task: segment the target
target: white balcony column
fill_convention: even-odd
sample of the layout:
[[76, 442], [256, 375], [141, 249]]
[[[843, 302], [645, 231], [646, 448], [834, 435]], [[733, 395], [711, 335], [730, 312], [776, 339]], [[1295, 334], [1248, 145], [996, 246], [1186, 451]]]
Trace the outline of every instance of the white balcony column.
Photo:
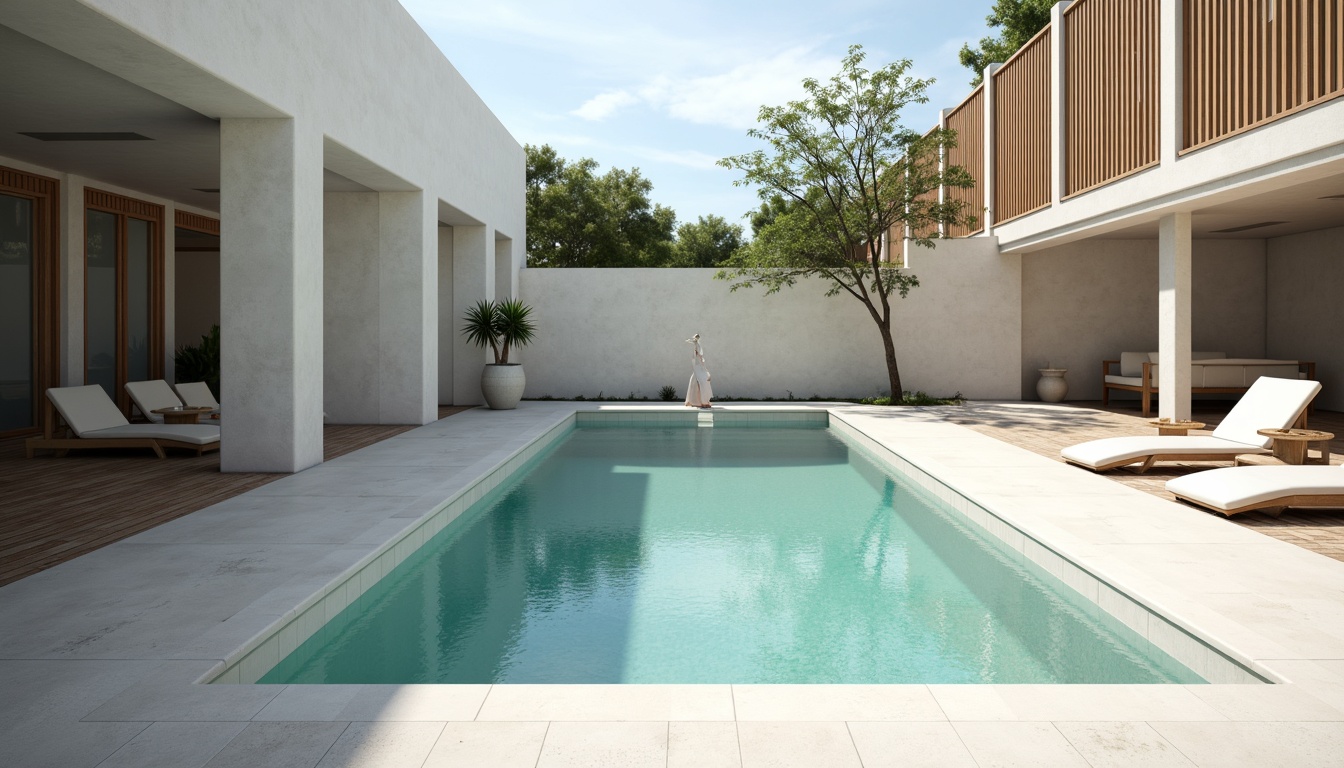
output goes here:
[[1159, 368], [1158, 374], [1159, 400], [1159, 417], [1174, 420], [1188, 420], [1191, 415], [1191, 264], [1192, 257], [1191, 216], [1187, 211], [1163, 216], [1159, 223]]
[[1182, 55], [1184, 42], [1182, 0], [1160, 0], [1159, 15], [1159, 103], [1160, 137], [1159, 159], [1162, 165], [1167, 165], [1175, 162], [1183, 145], [1183, 119], [1184, 99], [1182, 69]]
[[1003, 65], [999, 63], [989, 63], [983, 72], [984, 102], [984, 166], [981, 178], [985, 204], [983, 215], [984, 223], [983, 236], [993, 236], [995, 221], [995, 167], [996, 163], [995, 146], [995, 98], [993, 74]]
[[1067, 65], [1065, 43], [1066, 27], [1063, 13], [1071, 4], [1071, 0], [1062, 0], [1051, 7], [1051, 83], [1050, 154], [1052, 166], [1051, 171], [1051, 206], [1059, 206], [1067, 188], [1066, 177], [1067, 170], [1065, 110]]
[[437, 420], [438, 409], [438, 256], [437, 199], [421, 191], [379, 193], [379, 342], [378, 346], [379, 404], [379, 423], [422, 425]]
[[[456, 328], [460, 329], [463, 313], [480, 301], [494, 298], [495, 292], [494, 234], [484, 225], [454, 225], [453, 230], [453, 270], [452, 281]], [[489, 349], [481, 349], [469, 343], [459, 330], [453, 335], [453, 405], [478, 405], [484, 402], [480, 384], [483, 365], [494, 360]]]
[[221, 252], [221, 397], [222, 403], [221, 470], [228, 472], [295, 472], [322, 462], [323, 318], [323, 150], [321, 133], [293, 119], [224, 118], [220, 126]]
[[[948, 167], [947, 160], [947, 151], [944, 149], [939, 152], [939, 161], [938, 168], [940, 176], [946, 172]], [[939, 111], [938, 127], [941, 132], [947, 130], [947, 116], [951, 110], [943, 109]], [[937, 199], [940, 206], [946, 203], [946, 185], [940, 184], [938, 188], [938, 195]], [[938, 230], [940, 237], [947, 237], [947, 226], [945, 222], [940, 222], [938, 226]]]

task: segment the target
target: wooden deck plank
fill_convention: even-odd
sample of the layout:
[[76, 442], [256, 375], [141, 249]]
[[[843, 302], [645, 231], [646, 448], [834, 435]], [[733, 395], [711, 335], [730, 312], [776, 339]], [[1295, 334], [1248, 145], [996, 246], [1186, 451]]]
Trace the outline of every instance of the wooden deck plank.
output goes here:
[[[199, 456], [170, 451], [168, 459], [158, 460], [151, 451], [79, 451], [59, 459], [48, 453], [26, 460], [21, 438], [0, 440], [0, 585], [6, 584], [182, 516], [233, 497], [285, 476], [261, 473], [219, 473], [219, 453]], [[328, 425], [324, 427], [324, 459], [329, 460], [413, 429], [409, 426], [358, 425]], [[439, 417], [444, 418], [467, 408], [440, 407]]]

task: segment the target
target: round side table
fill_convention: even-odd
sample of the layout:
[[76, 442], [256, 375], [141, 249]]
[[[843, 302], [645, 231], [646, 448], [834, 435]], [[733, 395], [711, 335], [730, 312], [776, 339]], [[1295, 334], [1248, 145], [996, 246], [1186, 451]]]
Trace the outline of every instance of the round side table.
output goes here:
[[1160, 436], [1186, 436], [1190, 430], [1197, 430], [1206, 427], [1205, 423], [1190, 420], [1176, 421], [1157, 419], [1149, 422], [1150, 425], [1156, 427]]
[[1324, 463], [1329, 464], [1329, 452], [1328, 441], [1334, 438], [1334, 433], [1315, 430], [1299, 429], [1259, 429], [1256, 434], [1272, 438], [1271, 450], [1273, 457], [1287, 465], [1301, 465], [1306, 463], [1310, 443], [1322, 443], [1321, 449]]

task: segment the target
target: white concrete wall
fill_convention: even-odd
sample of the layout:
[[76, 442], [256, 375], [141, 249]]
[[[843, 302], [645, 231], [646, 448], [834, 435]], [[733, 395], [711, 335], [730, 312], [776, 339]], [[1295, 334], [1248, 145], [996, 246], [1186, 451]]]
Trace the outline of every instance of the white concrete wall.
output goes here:
[[323, 259], [323, 406], [329, 422], [340, 424], [371, 424], [379, 421], [379, 376], [378, 365], [380, 334], [379, 311], [379, 195], [375, 193], [325, 193], [324, 198]]
[[[673, 385], [682, 398], [691, 373], [689, 335], [700, 332], [717, 396], [808, 396], [867, 397], [886, 391], [887, 375], [879, 332], [861, 303], [849, 296], [826, 297], [824, 283], [809, 280], [769, 297], [759, 288], [730, 293], [728, 283], [713, 279], [714, 269], [528, 269], [520, 274], [521, 299], [533, 306], [540, 333], [526, 351], [527, 397], [584, 395], [647, 396], [656, 400], [660, 386]], [[892, 298], [898, 308], [893, 325], [904, 388], [945, 396], [958, 392], [977, 399], [1018, 398], [1020, 358], [1020, 257], [999, 255], [992, 240], [944, 241], [935, 252], [916, 251], [911, 269], [922, 282], [906, 299]]]
[[[1034, 401], [1038, 369], [1046, 366], [1067, 367], [1070, 400], [1097, 400], [1102, 397], [1100, 361], [1118, 358], [1123, 351], [1156, 351], [1158, 347], [1158, 248], [1156, 240], [1098, 240], [1042, 250], [1022, 256], [1022, 398]], [[1263, 357], [1266, 353], [1265, 272], [1265, 240], [1197, 240], [1193, 242], [1192, 348], [1197, 351], [1222, 351], [1236, 357]]]
[[1317, 362], [1317, 376], [1324, 386], [1316, 401], [1318, 407], [1335, 411], [1344, 411], [1344, 227], [1268, 239], [1268, 355], [1278, 358], [1311, 360]]

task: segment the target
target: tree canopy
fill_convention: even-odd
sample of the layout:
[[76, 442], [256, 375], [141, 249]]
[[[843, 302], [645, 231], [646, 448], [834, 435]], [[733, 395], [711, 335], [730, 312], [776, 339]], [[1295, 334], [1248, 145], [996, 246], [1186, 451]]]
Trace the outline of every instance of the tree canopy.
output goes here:
[[1000, 34], [983, 37], [974, 49], [968, 44], [963, 45], [959, 53], [960, 63], [975, 73], [970, 84], [974, 87], [982, 83], [984, 67], [993, 62], [1004, 62], [1042, 29], [1050, 23], [1050, 10], [1057, 0], [995, 0], [990, 13], [986, 18], [988, 26], [1002, 30]]
[[653, 185], [638, 170], [611, 169], [599, 176], [597, 161], [586, 157], [572, 162], [560, 157], [552, 147], [526, 145], [526, 202], [528, 265], [532, 267], [711, 267], [721, 265], [743, 245], [743, 228], [713, 214], [678, 226], [673, 210], [649, 200]]
[[650, 202], [651, 182], [642, 176], [637, 168], [627, 171], [616, 167], [599, 176], [597, 162], [586, 157], [572, 163], [562, 158], [548, 145], [527, 147], [526, 199], [528, 264], [532, 267], [637, 267], [666, 265], [672, 258], [675, 215], [670, 208]]
[[677, 229], [672, 259], [669, 266], [688, 268], [705, 268], [721, 266], [727, 263], [742, 246], [744, 233], [741, 225], [731, 224], [721, 216], [711, 215], [698, 217], [698, 221], [683, 223]]
[[926, 195], [940, 186], [968, 187], [974, 182], [960, 166], [940, 170], [940, 154], [955, 143], [955, 132], [937, 129], [926, 135], [904, 127], [899, 117], [908, 104], [927, 102], [928, 81], [908, 76], [912, 62], [903, 59], [872, 71], [865, 68], [862, 46], [852, 46], [842, 61], [840, 72], [828, 81], [803, 80], [806, 98], [778, 107], [762, 106], [756, 127], [747, 134], [768, 144], [768, 148], [720, 160], [722, 166], [742, 172], [735, 184], [755, 187], [763, 202], [756, 239], [736, 255], [718, 277], [732, 281], [734, 289], [761, 285], [771, 294], [809, 275], [827, 280], [828, 295], [846, 294], [864, 303], [882, 336], [893, 400], [903, 394], [891, 333], [893, 293], [903, 296], [919, 284], [916, 277], [882, 260], [883, 243], [890, 232], [910, 229], [919, 245], [932, 246], [940, 225], [967, 222], [972, 218], [963, 203]]

